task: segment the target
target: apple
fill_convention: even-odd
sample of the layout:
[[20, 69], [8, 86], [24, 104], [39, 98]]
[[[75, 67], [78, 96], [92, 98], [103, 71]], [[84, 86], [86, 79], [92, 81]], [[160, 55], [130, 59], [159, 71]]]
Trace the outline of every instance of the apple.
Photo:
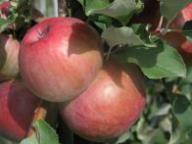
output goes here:
[[80, 20], [75, 18], [50, 18], [41, 22], [30, 29], [25, 36], [21, 44], [21, 48], [19, 56], [19, 60], [20, 70], [22, 76], [28, 88], [35, 94], [45, 100], [55, 102], [62, 102], [73, 99], [74, 97], [78, 95], [86, 89], [93, 80], [99, 71], [102, 65], [101, 40], [97, 33], [91, 28], [87, 24]]
[[191, 65], [192, 63], [192, 58], [191, 60], [192, 52], [192, 42], [188, 41], [186, 37], [180, 32], [169, 32], [164, 35], [158, 34], [158, 35], [161, 39], [165, 41], [170, 45], [178, 50], [178, 51], [182, 56], [184, 60], [187, 65]]
[[[174, 32], [169, 32], [165, 35], [165, 39], [169, 42], [173, 44], [172, 45], [176, 47], [180, 47], [180, 50], [187, 54], [192, 54], [192, 45], [191, 45], [192, 43], [188, 41], [184, 35], [180, 32], [176, 32], [172, 31]], [[178, 13], [176, 17], [173, 21], [170, 26], [171, 29], [176, 29], [181, 30], [186, 22], [190, 21], [191, 19], [192, 21], [192, 3], [189, 4]], [[175, 43], [177, 44], [174, 44]]]
[[192, 20], [192, 3], [190, 3], [178, 13], [176, 17], [171, 23], [169, 27], [169, 29], [172, 29], [172, 31], [165, 34], [160, 33], [160, 29], [166, 26], [167, 22], [168, 21], [164, 18], [161, 24], [160, 21], [161, 16], [160, 11], [160, 5], [159, 1], [155, 0], [144, 0], [144, 10], [139, 14], [134, 16], [131, 21], [132, 24], [136, 23], [151, 24], [150, 32], [155, 35], [159, 36], [161, 39], [165, 41], [172, 46], [176, 48], [180, 52], [184, 59], [187, 64], [188, 64], [192, 63], [191, 57], [192, 55], [192, 43], [186, 39], [186, 37], [180, 32], [185, 23], [191, 20]]
[[168, 32], [164, 35], [160, 34], [158, 34], [160, 38], [164, 40], [172, 46], [176, 48], [178, 48], [177, 49], [183, 57], [187, 65], [188, 64], [192, 64], [191, 55], [192, 57], [192, 42], [188, 41], [186, 37], [183, 35], [181, 31], [185, 23], [191, 20], [192, 20], [192, 3], [190, 3], [178, 13], [176, 17], [172, 22], [169, 27], [169, 28], [173, 30], [174, 31]]
[[9, 36], [1, 34], [0, 35], [0, 81], [11, 78], [16, 77], [19, 71], [18, 62], [18, 55], [20, 47], [20, 43], [16, 40], [11, 37], [13, 36]]
[[34, 111], [37, 106], [39, 105], [40, 101], [40, 99], [35, 96], [30, 92], [26, 89], [21, 81], [13, 80], [9, 81], [8, 81], [1, 83], [0, 84], [0, 107], [1, 105], [0, 114], [0, 135], [12, 140], [17, 141], [21, 140], [22, 139], [26, 136], [31, 125], [32, 120], [34, 115]]
[[99, 73], [95, 79], [88, 88], [88, 89], [81, 94], [75, 99], [69, 102], [60, 104], [60, 112], [63, 119], [71, 130], [77, 134], [88, 140], [100, 142], [112, 139], [117, 137], [127, 131], [137, 120], [140, 116], [144, 108], [145, 104], [145, 93], [144, 89], [143, 78], [140, 72], [135, 66], [129, 65], [125, 68], [118, 63], [112, 60], [105, 63], [104, 67]]
[[1, 10], [0, 14], [0, 18], [6, 19], [8, 16], [10, 12], [9, 10], [11, 6], [10, 2], [4, 2], [0, 4], [0, 12]]
[[190, 3], [178, 13], [176, 17], [171, 24], [171, 28], [178, 29], [182, 29], [182, 28], [186, 22], [191, 21], [192, 19], [192, 3]]

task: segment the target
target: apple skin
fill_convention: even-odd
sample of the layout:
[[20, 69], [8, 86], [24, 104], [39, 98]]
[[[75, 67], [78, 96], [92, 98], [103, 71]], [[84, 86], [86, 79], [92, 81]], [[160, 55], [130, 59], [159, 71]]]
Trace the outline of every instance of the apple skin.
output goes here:
[[13, 81], [8, 81], [1, 83], [0, 84], [0, 107], [1, 105], [0, 114], [0, 135], [4, 136], [9, 139], [16, 141], [18, 141], [24, 138], [27, 134], [31, 124], [34, 114], [35, 108], [39, 105], [40, 101], [40, 99], [39, 98], [35, 96], [25, 88], [22, 82], [18, 81], [15, 81], [11, 80]]
[[112, 139], [117, 137], [125, 132], [136, 122], [143, 110], [145, 105], [145, 95], [143, 83], [143, 78], [141, 74], [136, 67], [132, 65], [128, 66], [128, 68], [126, 71], [120, 64], [112, 61], [106, 63], [96, 78], [86, 91], [85, 91], [75, 99], [67, 103], [60, 104], [60, 112], [63, 119], [71, 130], [77, 134], [88, 140], [100, 142]]
[[29, 89], [38, 96], [48, 101], [57, 102], [63, 102], [72, 99], [86, 89], [91, 82], [92, 82], [96, 75], [102, 67], [102, 54], [100, 50], [101, 46], [101, 40], [97, 33], [90, 28], [87, 24], [80, 20], [73, 18], [49, 18], [36, 25], [28, 31], [23, 40], [21, 46], [19, 57], [20, 72]]
[[20, 48], [20, 43], [16, 40], [11, 37], [13, 36], [8, 36], [1, 34], [0, 35], [0, 81], [1, 81], [12, 78], [16, 77], [19, 71], [18, 60], [18, 56]]

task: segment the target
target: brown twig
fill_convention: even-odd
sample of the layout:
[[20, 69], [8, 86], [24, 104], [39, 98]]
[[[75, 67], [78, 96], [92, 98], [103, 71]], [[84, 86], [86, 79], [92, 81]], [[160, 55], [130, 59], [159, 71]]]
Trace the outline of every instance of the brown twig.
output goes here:
[[67, 0], [58, 0], [58, 16], [62, 17], [66, 17], [68, 14], [67, 4]]

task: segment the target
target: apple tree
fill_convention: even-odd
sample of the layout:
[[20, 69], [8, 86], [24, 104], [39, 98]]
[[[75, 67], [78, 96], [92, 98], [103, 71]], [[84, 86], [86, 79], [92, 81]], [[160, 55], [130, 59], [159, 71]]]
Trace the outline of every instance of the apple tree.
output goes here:
[[[36, 3], [43, 3], [43, 1], [21, 0], [0, 0], [0, 144], [7, 144], [131, 144], [190, 144], [192, 140], [192, 122], [191, 118], [192, 112], [192, 0], [141, 0], [47, 0], [47, 5], [43, 4], [39, 7]], [[48, 9], [53, 11], [47, 13]]]

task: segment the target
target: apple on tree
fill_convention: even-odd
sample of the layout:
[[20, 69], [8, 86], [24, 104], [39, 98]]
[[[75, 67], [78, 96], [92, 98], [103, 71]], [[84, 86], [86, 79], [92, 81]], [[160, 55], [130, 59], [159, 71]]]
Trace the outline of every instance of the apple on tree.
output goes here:
[[1, 10], [0, 14], [0, 18], [6, 19], [8, 16], [10, 12], [9, 9], [11, 6], [10, 2], [4, 2], [0, 4], [0, 12]]
[[24, 84], [20, 81], [14, 80], [10, 80], [12, 81], [8, 81], [0, 83], [0, 107], [1, 105], [0, 112], [0, 135], [5, 136], [5, 137], [15, 141], [18, 141], [22, 139], [27, 136], [32, 121], [34, 116], [34, 112], [40, 103], [40, 99], [38, 98], [25, 88]]
[[33, 93], [42, 98], [49, 101], [56, 102], [61, 102], [72, 99], [78, 95], [86, 89], [93, 80], [98, 72], [102, 66], [101, 40], [98, 34], [84, 22], [75, 18], [50, 18], [41, 22], [30, 29], [26, 34], [21, 44], [21, 49], [19, 55], [19, 59], [20, 71], [23, 78], [27, 86]]
[[187, 64], [192, 64], [191, 55], [192, 57], [192, 42], [189, 41], [181, 32], [183, 27], [185, 23], [192, 20], [192, 3], [190, 3], [178, 13], [176, 17], [170, 25], [169, 28], [173, 30], [174, 31], [168, 32], [164, 35], [159, 35], [160, 37], [161, 38], [174, 47], [178, 49], [178, 50], [182, 55], [184, 59]]
[[181, 30], [185, 23], [191, 20], [192, 20], [192, 3], [190, 3], [178, 13], [176, 17], [172, 22], [169, 27], [169, 29], [172, 29], [172, 31], [165, 34], [160, 33], [160, 31], [159, 30], [166, 25], [167, 21], [166, 19], [163, 19], [162, 23], [161, 20], [160, 5], [159, 1], [155, 0], [144, 0], [144, 10], [140, 13], [141, 14], [135, 15], [131, 21], [131, 23], [138, 23], [151, 24], [150, 32], [158, 36], [163, 40], [164, 40], [171, 45], [176, 48], [180, 52], [184, 59], [187, 64], [188, 62], [188, 64], [192, 62], [190, 57], [192, 56], [192, 43], [189, 41], [187, 39], [181, 32]]
[[182, 29], [185, 23], [192, 20], [192, 3], [190, 3], [178, 13], [176, 17], [173, 21], [171, 25], [171, 28], [180, 29]]
[[140, 72], [134, 65], [130, 65], [125, 68], [118, 63], [114, 61], [110, 60], [104, 66], [95, 79], [88, 88], [88, 89], [81, 94], [75, 99], [66, 103], [60, 104], [60, 112], [63, 119], [72, 131], [81, 136], [87, 139], [92, 141], [96, 141], [100, 142], [115, 138], [119, 136], [123, 133], [127, 131], [137, 120], [140, 116], [144, 108], [145, 104], [145, 94], [143, 82], [143, 78]]

